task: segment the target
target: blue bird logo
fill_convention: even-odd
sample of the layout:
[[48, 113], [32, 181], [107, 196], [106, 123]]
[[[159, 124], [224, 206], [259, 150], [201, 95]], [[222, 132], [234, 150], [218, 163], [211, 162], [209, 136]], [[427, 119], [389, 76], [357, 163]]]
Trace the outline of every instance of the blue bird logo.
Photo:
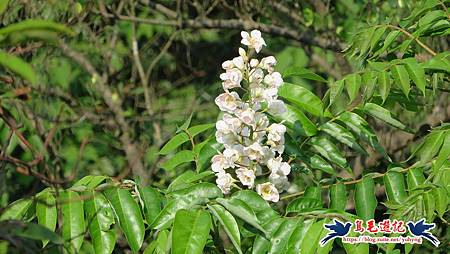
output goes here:
[[337, 237], [342, 237], [346, 236], [349, 232], [352, 226], [352, 222], [348, 222], [345, 224], [335, 219], [334, 218], [334, 223], [330, 224], [326, 224], [323, 226], [329, 230], [329, 231], [333, 231], [320, 240], [320, 244], [322, 247], [329, 241]]
[[411, 234], [415, 236], [424, 238], [431, 242], [433, 245], [437, 247], [440, 243], [441, 242], [428, 231], [432, 229], [436, 226], [435, 225], [434, 223], [430, 224], [426, 224], [424, 219], [421, 220], [415, 223], [411, 222], [408, 222], [407, 225]]

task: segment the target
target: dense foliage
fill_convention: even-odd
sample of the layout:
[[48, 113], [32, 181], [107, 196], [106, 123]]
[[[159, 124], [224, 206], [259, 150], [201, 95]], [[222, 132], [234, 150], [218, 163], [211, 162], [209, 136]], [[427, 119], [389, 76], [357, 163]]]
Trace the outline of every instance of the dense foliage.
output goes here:
[[[448, 50], [450, 27], [449, 0], [405, 1], [225, 1], [114, 1], [0, 0], [0, 253], [126, 253], [131, 252], [164, 253], [446, 253], [449, 244], [448, 221], [450, 186], [450, 54]], [[277, 200], [240, 185], [224, 190], [223, 184], [216, 185], [211, 159], [224, 148], [216, 139], [214, 123], [223, 118], [213, 100], [222, 92], [221, 63], [235, 56], [242, 30], [249, 31], [260, 30], [267, 45], [258, 54], [276, 57], [275, 70], [284, 81], [278, 90], [278, 96], [286, 105], [286, 113], [269, 115], [270, 124], [281, 123], [287, 127], [280, 159], [290, 164], [290, 174], [283, 174], [283, 192]], [[319, 247], [319, 242], [328, 232], [323, 226], [335, 218], [344, 221], [393, 219], [407, 221], [425, 220], [437, 224], [432, 232], [440, 241], [438, 248], [425, 240], [422, 245], [366, 244], [347, 244], [338, 239]], [[239, 97], [249, 98], [244, 88]]]

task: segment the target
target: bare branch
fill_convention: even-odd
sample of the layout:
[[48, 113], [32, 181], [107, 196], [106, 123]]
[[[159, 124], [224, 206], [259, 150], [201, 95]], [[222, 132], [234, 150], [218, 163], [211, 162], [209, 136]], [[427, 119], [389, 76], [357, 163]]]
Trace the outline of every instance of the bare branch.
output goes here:
[[144, 186], [148, 181], [148, 175], [142, 163], [137, 147], [131, 139], [130, 129], [131, 129], [125, 119], [123, 110], [121, 106], [122, 102], [120, 98], [114, 98], [110, 89], [106, 84], [106, 77], [100, 75], [90, 62], [81, 54], [75, 51], [63, 42], [61, 41], [58, 45], [66, 55], [71, 58], [83, 67], [92, 76], [95, 81], [95, 88], [101, 95], [106, 104], [114, 114], [114, 118], [122, 132], [120, 139], [129, 164], [135, 177], [139, 176], [141, 181]]
[[300, 32], [289, 28], [255, 22], [250, 20], [230, 19], [219, 19], [221, 20], [207, 18], [179, 20], [165, 20], [141, 18], [133, 16], [128, 16], [117, 14], [105, 14], [101, 14], [111, 18], [115, 18], [128, 21], [135, 22], [168, 26], [172, 26], [181, 28], [202, 29], [212, 29], [216, 28], [225, 29], [234, 29], [245, 30], [258, 29], [265, 33], [281, 36], [298, 41], [304, 44], [316, 46], [333, 51], [340, 52], [345, 48], [345, 45], [334, 38], [329, 38], [322, 36], [313, 35], [312, 32]]

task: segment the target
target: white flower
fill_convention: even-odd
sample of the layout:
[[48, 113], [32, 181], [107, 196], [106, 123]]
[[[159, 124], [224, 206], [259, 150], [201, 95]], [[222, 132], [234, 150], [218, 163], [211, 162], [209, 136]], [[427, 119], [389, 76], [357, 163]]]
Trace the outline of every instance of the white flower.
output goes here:
[[236, 174], [241, 183], [245, 186], [247, 186], [250, 188], [252, 188], [254, 183], [255, 177], [255, 172], [246, 168], [239, 168], [236, 170]]
[[284, 151], [285, 147], [284, 144], [285, 140], [283, 135], [279, 141], [268, 140], [267, 143], [268, 146], [269, 144], [272, 150], [277, 152], [281, 155]]
[[254, 68], [254, 67], [258, 66], [259, 62], [257, 59], [251, 59], [250, 62], [250, 67]]
[[217, 130], [215, 134], [217, 142], [224, 144], [231, 144], [235, 142], [236, 138], [237, 138], [235, 133], [233, 131], [232, 126], [231, 126], [224, 121], [223, 120], [219, 120], [216, 124], [216, 128]]
[[[222, 117], [216, 123], [216, 141], [224, 145], [224, 150], [211, 159], [211, 168], [217, 175], [216, 183], [223, 193], [229, 193], [232, 185], [238, 183], [250, 189], [254, 187], [257, 175], [269, 180], [256, 186], [257, 192], [266, 200], [277, 202], [279, 198], [279, 193], [289, 187], [288, 176], [291, 169], [289, 163], [283, 162], [281, 156], [285, 148], [285, 137], [286, 127], [282, 124], [276, 123], [270, 124], [268, 114], [283, 114], [287, 109], [283, 101], [278, 99], [278, 91], [283, 83], [281, 74], [273, 70], [277, 62], [274, 56], [266, 57], [260, 60], [256, 59], [249, 59], [248, 52], [242, 48], [238, 49], [239, 56], [224, 62], [221, 67], [226, 70], [220, 76], [225, 93], [220, 94], [215, 100], [220, 110], [225, 112]], [[258, 53], [266, 44], [259, 30], [253, 30], [250, 34], [244, 30], [241, 34], [242, 38], [241, 42]], [[237, 92], [229, 90], [246, 85], [243, 89], [247, 91], [242, 100]], [[234, 168], [238, 181], [225, 171]], [[270, 169], [270, 175], [263, 174], [263, 170]]]
[[231, 166], [230, 161], [222, 154], [217, 154], [216, 156], [215, 154], [211, 160], [212, 164], [211, 167], [213, 171], [219, 173], [224, 172], [224, 169], [230, 168]]
[[273, 124], [271, 124], [267, 129], [268, 133], [267, 137], [269, 141], [280, 141], [284, 135], [285, 131], [286, 133], [286, 128], [283, 124], [279, 124], [275, 123]]
[[262, 49], [262, 46], [266, 46], [266, 44], [264, 40], [261, 36], [261, 32], [258, 30], [254, 30], [249, 34], [248, 32], [244, 31], [241, 32], [241, 34], [242, 38], [241, 43], [249, 47], [250, 48], [254, 48], [257, 53]]
[[244, 69], [245, 65], [245, 62], [243, 57], [241, 56], [237, 57], [236, 57], [232, 59], [232, 61], [235, 67], [239, 69]]
[[251, 126], [254, 126], [255, 112], [252, 108], [248, 108], [244, 110], [240, 110], [236, 112], [237, 117], [244, 123]]
[[266, 146], [263, 146], [263, 157], [260, 161], [261, 164], [267, 164], [267, 162], [275, 156], [275, 154], [274, 150]]
[[216, 105], [218, 106], [221, 111], [233, 112], [238, 106], [240, 102], [240, 100], [239, 95], [235, 92], [231, 92], [229, 93], [223, 93], [218, 96], [215, 100]]
[[270, 72], [274, 71], [273, 70], [274, 65], [275, 66], [277, 62], [274, 56], [269, 56], [262, 59], [260, 64], [262, 68], [268, 70]]
[[274, 87], [271, 87], [273, 88], [264, 89], [263, 94], [263, 98], [268, 101], [272, 101], [272, 100], [276, 99], [278, 91], [278, 88]]
[[268, 182], [262, 184], [258, 184], [256, 187], [257, 193], [263, 197], [263, 199], [268, 200], [266, 201], [278, 202], [279, 200], [279, 194], [277, 189], [272, 183]]
[[223, 80], [222, 84], [224, 89], [226, 90], [238, 87], [242, 87], [241, 86], [240, 84], [243, 78], [242, 72], [238, 69], [237, 68], [234, 68], [230, 69], [220, 75], [221, 80]]
[[270, 86], [270, 87], [274, 87], [278, 88], [283, 84], [283, 80], [281, 74], [278, 72], [274, 72], [269, 74], [264, 77], [264, 82]]
[[241, 58], [242, 57], [243, 59], [247, 59], [247, 56], [246, 52], [243, 48], [239, 47], [238, 52]]
[[223, 152], [223, 154], [227, 160], [230, 166], [230, 167], [234, 168], [235, 166], [234, 162], [238, 161], [241, 155], [239, 151], [230, 147], [227, 147]]
[[244, 148], [244, 152], [246, 156], [248, 156], [250, 160], [257, 160], [261, 159], [264, 155], [263, 147], [257, 142], [255, 142], [249, 146]]
[[279, 100], [273, 100], [269, 102], [268, 110], [269, 112], [270, 113], [274, 115], [280, 115], [286, 112], [287, 110], [287, 109], [283, 101]]
[[260, 112], [258, 112], [255, 114], [255, 118], [256, 126], [257, 126], [256, 131], [259, 132], [262, 130], [266, 129], [269, 124], [268, 116]]
[[277, 157], [279, 158], [275, 158], [268, 160], [267, 165], [270, 170], [271, 170], [271, 174], [277, 175], [282, 177], [283, 176], [287, 176], [290, 172], [291, 168], [289, 164], [287, 162], [283, 162], [281, 157]]
[[232, 61], [228, 60], [226, 60], [226, 61], [222, 63], [222, 68], [226, 70], [228, 70], [234, 67], [234, 65]]
[[230, 126], [231, 130], [234, 132], [236, 132], [241, 128], [242, 122], [240, 119], [229, 114], [224, 114], [223, 116], [223, 120], [226, 124]]
[[234, 180], [230, 174], [228, 173], [221, 172], [216, 175], [217, 176], [216, 183], [221, 190], [224, 194], [228, 194], [230, 192], [231, 188], [231, 184], [232, 184]]
[[264, 73], [262, 69], [258, 68], [256, 69], [254, 69], [250, 74], [249, 80], [251, 84], [252, 83], [259, 84], [264, 78]]

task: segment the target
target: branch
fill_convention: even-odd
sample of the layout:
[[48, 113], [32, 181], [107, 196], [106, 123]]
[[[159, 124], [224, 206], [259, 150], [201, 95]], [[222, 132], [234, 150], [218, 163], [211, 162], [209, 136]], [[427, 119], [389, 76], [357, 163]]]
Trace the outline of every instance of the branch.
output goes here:
[[131, 139], [130, 131], [131, 129], [125, 119], [123, 110], [121, 106], [122, 103], [120, 98], [114, 100], [110, 89], [106, 84], [106, 76], [101, 77], [97, 71], [89, 61], [81, 54], [75, 51], [63, 42], [61, 41], [58, 46], [63, 52], [65, 54], [83, 67], [92, 77], [95, 82], [95, 88], [102, 97], [106, 104], [114, 114], [114, 118], [118, 125], [118, 126], [122, 133], [120, 138], [126, 157], [135, 177], [139, 176], [141, 181], [144, 186], [148, 181], [148, 175], [143, 165], [136, 145]]
[[118, 14], [102, 13], [101, 14], [110, 18], [116, 18], [120, 20], [167, 26], [179, 27], [180, 28], [203, 29], [212, 29], [216, 28], [225, 29], [234, 29], [245, 30], [258, 29], [263, 32], [274, 35], [286, 37], [300, 42], [304, 44], [316, 46], [333, 51], [340, 52], [345, 48], [345, 45], [334, 38], [328, 38], [315, 35], [311, 32], [303, 32], [303, 33], [284, 27], [274, 25], [264, 24], [252, 21], [246, 21], [239, 19], [219, 19], [221, 20], [207, 18], [178, 20], [165, 20], [141, 18], [132, 16], [127, 16]]

